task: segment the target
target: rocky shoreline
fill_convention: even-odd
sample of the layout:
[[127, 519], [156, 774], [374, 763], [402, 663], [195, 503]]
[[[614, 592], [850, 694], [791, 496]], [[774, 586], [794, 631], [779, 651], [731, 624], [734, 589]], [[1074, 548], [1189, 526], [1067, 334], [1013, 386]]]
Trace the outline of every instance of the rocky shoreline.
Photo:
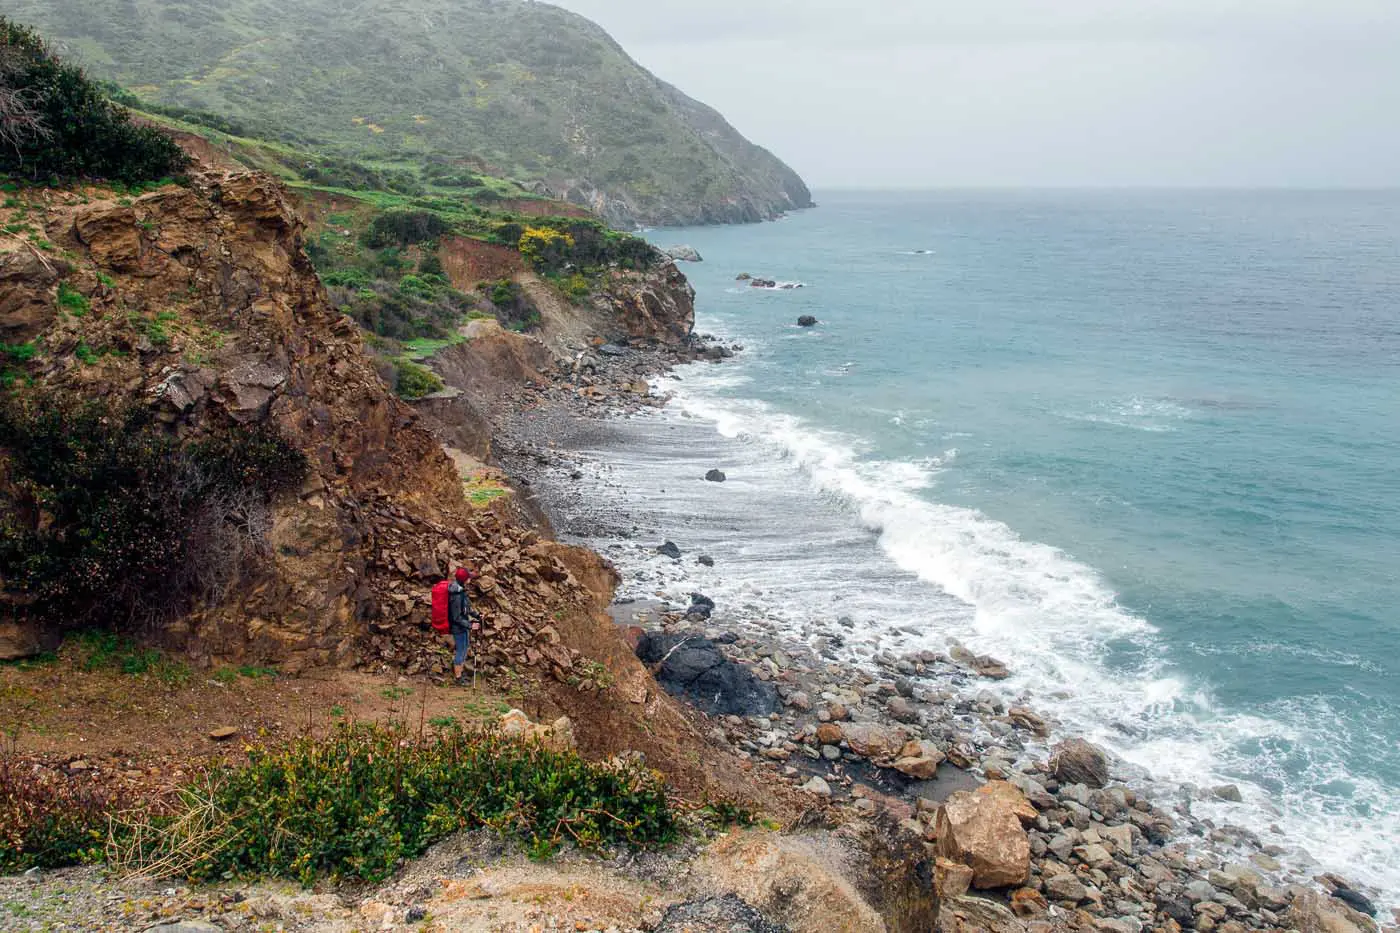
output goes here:
[[[1144, 931], [1400, 930], [1400, 917], [1373, 920], [1375, 892], [1357, 890], [1340, 876], [1311, 873], [1296, 854], [1265, 844], [1248, 829], [1193, 814], [1193, 802], [1237, 800], [1238, 789], [1164, 786], [1075, 736], [1064, 736], [1022, 697], [1011, 703], [992, 687], [1008, 673], [1001, 663], [952, 643], [945, 652], [876, 653], [868, 665], [856, 665], [840, 654], [844, 621], [807, 643], [783, 635], [698, 593], [687, 604], [659, 602], [618, 603], [611, 612], [664, 686], [710, 716], [712, 741], [731, 747], [752, 766], [809, 793], [815, 809], [839, 819], [893, 819], [907, 835], [923, 840], [936, 860], [935, 884], [942, 901], [941, 929], [1014, 931], [1089, 930], [1123, 933]], [[583, 356], [564, 380], [535, 387], [535, 403], [517, 410], [497, 431], [497, 456], [526, 493], [567, 536], [583, 539], [612, 520], [570, 487], [588, 466], [577, 453], [607, 429], [607, 421], [666, 404], [646, 381], [682, 363], [724, 360], [736, 350], [697, 337], [677, 351], [606, 345]]]

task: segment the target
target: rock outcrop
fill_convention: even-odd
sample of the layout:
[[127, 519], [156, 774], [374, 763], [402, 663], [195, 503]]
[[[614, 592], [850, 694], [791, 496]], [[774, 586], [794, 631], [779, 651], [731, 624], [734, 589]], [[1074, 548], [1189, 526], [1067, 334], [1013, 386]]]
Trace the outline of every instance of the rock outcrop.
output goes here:
[[939, 809], [936, 824], [936, 838], [940, 853], [951, 860], [963, 863], [973, 869], [972, 886], [983, 889], [1005, 888], [1022, 884], [1029, 878], [1031, 853], [1028, 837], [1019, 820], [1016, 807], [999, 794], [958, 792], [950, 796]]
[[1107, 758], [1101, 750], [1085, 740], [1076, 738], [1059, 743], [1054, 747], [1050, 765], [1053, 773], [1063, 784], [1082, 784], [1091, 788], [1103, 788], [1109, 781], [1109, 771]]

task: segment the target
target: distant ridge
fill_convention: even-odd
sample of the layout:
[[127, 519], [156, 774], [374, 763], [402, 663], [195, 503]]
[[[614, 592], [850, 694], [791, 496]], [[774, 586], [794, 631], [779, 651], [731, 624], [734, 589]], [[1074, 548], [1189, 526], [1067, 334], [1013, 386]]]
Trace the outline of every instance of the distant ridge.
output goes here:
[[253, 134], [388, 167], [436, 159], [515, 178], [543, 192], [587, 206], [616, 225], [659, 225], [758, 221], [811, 205], [810, 191], [794, 170], [738, 133], [720, 114], [645, 71], [597, 24], [556, 6], [520, 0], [296, 0], [285, 4], [240, 0], [14, 0], [8, 14], [37, 27], [96, 75], [123, 84], [144, 101], [213, 113], [243, 126]]

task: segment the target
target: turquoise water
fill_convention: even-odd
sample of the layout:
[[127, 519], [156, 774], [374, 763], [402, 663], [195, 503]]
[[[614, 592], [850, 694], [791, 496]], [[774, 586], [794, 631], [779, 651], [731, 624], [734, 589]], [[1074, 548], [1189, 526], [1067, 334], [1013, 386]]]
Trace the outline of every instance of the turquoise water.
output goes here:
[[[747, 461], [753, 502], [804, 488], [836, 536], [869, 535], [886, 567], [846, 568], [885, 596], [867, 612], [869, 626], [912, 620], [931, 635], [955, 635], [1012, 662], [1018, 673], [1008, 689], [1040, 698], [1059, 717], [1162, 779], [1242, 783], [1247, 804], [1203, 812], [1299, 843], [1325, 866], [1345, 871], [1400, 900], [1400, 394], [1400, 192], [1023, 192], [1017, 193], [826, 194], [820, 208], [763, 226], [653, 231], [656, 243], [695, 245], [707, 261], [684, 267], [699, 293], [697, 327], [746, 344], [737, 363], [682, 372], [676, 409], [721, 436], [743, 495]], [[785, 556], [787, 576], [809, 576], [814, 608], [841, 584], [818, 544]], [[807, 286], [770, 292], [734, 282], [740, 271]], [[822, 320], [809, 331], [793, 326], [802, 313]], [[792, 520], [794, 506], [768, 522]]]

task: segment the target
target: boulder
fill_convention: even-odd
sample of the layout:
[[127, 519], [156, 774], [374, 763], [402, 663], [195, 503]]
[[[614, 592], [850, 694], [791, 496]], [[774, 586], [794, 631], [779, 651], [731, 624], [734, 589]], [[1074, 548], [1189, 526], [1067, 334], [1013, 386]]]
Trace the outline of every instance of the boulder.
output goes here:
[[570, 751], [576, 749], [576, 741], [571, 720], [566, 716], [561, 716], [548, 726], [531, 722], [522, 710], [512, 709], [500, 718], [500, 727], [503, 735], [521, 741], [538, 741], [546, 748], [557, 752]]
[[[817, 836], [785, 835], [753, 831], [739, 831], [726, 836], [707, 848], [694, 872], [708, 889], [731, 892], [761, 911], [769, 920], [794, 933], [828, 933], [836, 929], [853, 933], [882, 933], [888, 927], [853, 882], [856, 872], [843, 865], [829, 843]], [[696, 925], [690, 929], [727, 931], [729, 927]]]
[[945, 757], [935, 744], [926, 740], [916, 740], [907, 743], [900, 753], [900, 757], [893, 763], [893, 769], [918, 780], [928, 780], [934, 777], [940, 764], [944, 761]]
[[843, 731], [841, 727], [834, 722], [826, 722], [818, 725], [815, 734], [818, 742], [823, 745], [839, 745], [843, 737]]
[[687, 245], [682, 245], [662, 250], [663, 254], [674, 260], [679, 261], [698, 263], [703, 261], [701, 254], [694, 247]]
[[681, 559], [681, 551], [675, 543], [668, 540], [660, 546], [655, 549], [657, 553], [675, 560]]
[[1306, 891], [1294, 898], [1292, 905], [1284, 917], [1288, 929], [1303, 933], [1361, 933], [1362, 927], [1349, 916], [1345, 906], [1314, 891]]
[[961, 897], [967, 893], [973, 880], [973, 871], [970, 867], [943, 857], [938, 857], [935, 862], [934, 879], [935, 889], [940, 899], [946, 900]]
[[658, 682], [672, 695], [684, 698], [709, 715], [767, 716], [777, 710], [779, 704], [776, 689], [770, 684], [760, 680], [747, 668], [729, 660], [712, 640], [696, 634], [687, 634], [648, 632], [639, 639], [636, 649], [637, 657], [651, 667]]
[[1003, 662], [986, 655], [976, 655], [960, 644], [954, 644], [950, 649], [949, 654], [952, 660], [985, 678], [998, 680], [1005, 679], [1010, 676], [1009, 670]]
[[57, 640], [52, 632], [43, 627], [30, 623], [0, 622], [0, 662], [19, 660], [35, 656], [46, 650], [57, 646]]
[[1053, 747], [1050, 765], [1051, 771], [1062, 784], [1083, 784], [1092, 788], [1103, 788], [1109, 781], [1109, 771], [1107, 758], [1103, 751], [1085, 740], [1075, 738], [1062, 742]]
[[833, 795], [829, 783], [819, 776], [813, 776], [803, 785], [801, 789], [820, 797], [829, 798]]
[[1056, 874], [1044, 879], [1044, 889], [1047, 896], [1053, 899], [1077, 903], [1087, 897], [1087, 889], [1073, 874]]
[[941, 905], [937, 928], [938, 933], [1024, 933], [1028, 927], [1014, 915], [1007, 906], [986, 898], [965, 896], [949, 899]]
[[718, 469], [711, 469], [706, 473], [705, 478], [708, 482], [722, 483], [726, 481], [727, 477], [725, 473]]
[[995, 799], [1015, 815], [1022, 825], [1028, 826], [1036, 822], [1038, 815], [1037, 809], [1020, 789], [1013, 784], [1002, 780], [992, 780], [976, 790], [977, 795]]
[[1024, 884], [1030, 876], [1030, 840], [1013, 807], [999, 794], [980, 794], [961, 791], [951, 795], [938, 810], [935, 828], [938, 851], [945, 857], [969, 865], [973, 870], [973, 886], [982, 889], [1010, 887]]
[[819, 323], [817, 317], [810, 315], [803, 315], [798, 318], [797, 322], [798, 326], [806, 328], [814, 326]]
[[854, 753], [876, 760], [896, 759], [910, 739], [909, 733], [901, 727], [869, 722], [860, 722], [847, 725], [842, 729], [846, 742]]

